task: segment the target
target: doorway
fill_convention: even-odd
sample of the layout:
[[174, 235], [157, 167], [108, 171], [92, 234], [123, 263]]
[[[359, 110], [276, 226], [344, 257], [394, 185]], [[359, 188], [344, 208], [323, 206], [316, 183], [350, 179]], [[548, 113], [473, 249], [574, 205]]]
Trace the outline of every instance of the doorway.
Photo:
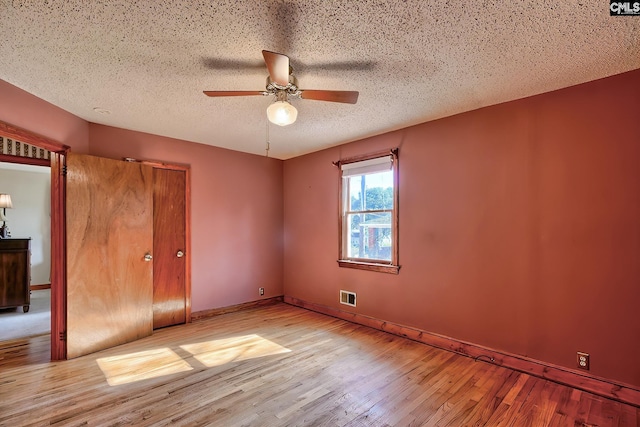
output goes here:
[[[45, 166], [49, 166], [51, 179], [50, 194], [51, 266], [50, 270], [51, 314], [51, 360], [62, 360], [66, 359], [65, 333], [66, 329], [66, 303], [65, 255], [66, 251], [65, 240], [66, 227], [64, 218], [65, 210], [65, 181], [63, 177], [65, 170], [65, 157], [69, 147], [21, 128], [16, 127], [4, 122], [0, 121], [0, 136], [6, 139], [10, 139], [30, 145], [37, 152], [26, 153], [22, 152], [23, 156], [15, 155], [6, 155], [4, 149], [0, 155], [0, 161]], [[47, 152], [46, 156], [42, 155], [43, 151]], [[18, 147], [14, 144], [14, 150]]]
[[[46, 334], [50, 334], [51, 324], [50, 273], [51, 269], [50, 192], [50, 166], [37, 165], [0, 161], [0, 193], [7, 194], [11, 199], [13, 207], [6, 210], [6, 224], [10, 241], [18, 243], [15, 239], [28, 240], [30, 251], [29, 282], [23, 286], [28, 291], [29, 301], [26, 312], [24, 306], [9, 307], [5, 298], [0, 298], [6, 308], [0, 308], [0, 342]], [[0, 287], [7, 287], [9, 283], [2, 283]], [[4, 289], [3, 294], [7, 293], [9, 289]], [[3, 146], [3, 151], [8, 151]]]

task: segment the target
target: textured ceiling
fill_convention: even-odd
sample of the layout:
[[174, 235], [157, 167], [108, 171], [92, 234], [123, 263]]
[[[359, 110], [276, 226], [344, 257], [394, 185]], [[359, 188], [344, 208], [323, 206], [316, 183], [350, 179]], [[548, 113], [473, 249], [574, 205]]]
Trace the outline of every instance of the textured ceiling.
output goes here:
[[[265, 154], [267, 135], [266, 109], [272, 97], [208, 98], [202, 90], [264, 90], [267, 73], [260, 51], [264, 49], [289, 55], [301, 89], [357, 90], [361, 93], [357, 105], [293, 99], [299, 112], [297, 123], [287, 127], [270, 126], [270, 156], [285, 159], [350, 141], [488, 105], [516, 99], [640, 68], [640, 16], [611, 17], [606, 0], [506, 1], [428, 1], [424, 0], [354, 1], [305, 0], [280, 1], [57, 0], [41, 1], [0, 0], [0, 78], [88, 121], [182, 139], [257, 154]], [[96, 113], [95, 108], [110, 110], [110, 114]]]

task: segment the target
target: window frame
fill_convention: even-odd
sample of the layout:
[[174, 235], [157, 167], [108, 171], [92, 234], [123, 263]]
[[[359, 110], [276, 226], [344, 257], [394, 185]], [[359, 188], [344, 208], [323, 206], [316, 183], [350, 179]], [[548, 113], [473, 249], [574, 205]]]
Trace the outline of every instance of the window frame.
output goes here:
[[[400, 269], [399, 260], [399, 237], [398, 233], [399, 227], [398, 223], [399, 211], [398, 213], [399, 202], [398, 193], [399, 183], [398, 178], [399, 174], [398, 149], [396, 148], [390, 150], [344, 159], [334, 163], [338, 167], [339, 171], [338, 235], [339, 250], [338, 255], [338, 263], [339, 267], [351, 268], [372, 271], [394, 274], [398, 274]], [[346, 220], [347, 214], [352, 212], [346, 210], [349, 201], [345, 199], [345, 180], [342, 167], [343, 165], [366, 161], [383, 157], [391, 157], [393, 181], [393, 207], [391, 211], [391, 233], [392, 237], [391, 242], [391, 261], [347, 257], [347, 252], [345, 234]]]

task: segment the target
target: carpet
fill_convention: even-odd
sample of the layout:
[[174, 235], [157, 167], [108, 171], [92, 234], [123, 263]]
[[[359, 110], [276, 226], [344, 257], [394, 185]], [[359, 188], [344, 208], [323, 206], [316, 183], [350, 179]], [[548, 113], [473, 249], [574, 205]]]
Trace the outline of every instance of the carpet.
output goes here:
[[0, 309], [0, 341], [4, 341], [28, 337], [50, 333], [51, 321], [51, 306], [50, 289], [36, 290], [31, 292], [31, 304], [28, 312], [24, 313], [22, 307], [16, 308], [12, 308]]

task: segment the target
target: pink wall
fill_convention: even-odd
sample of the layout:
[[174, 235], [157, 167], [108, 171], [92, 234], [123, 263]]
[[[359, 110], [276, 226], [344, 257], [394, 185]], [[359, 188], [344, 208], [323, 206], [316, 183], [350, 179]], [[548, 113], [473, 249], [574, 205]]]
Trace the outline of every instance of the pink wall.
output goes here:
[[[283, 219], [283, 165], [282, 161], [149, 134], [94, 124], [90, 124], [90, 154], [103, 157], [116, 158], [129, 157], [191, 165], [192, 287], [192, 312], [223, 307], [283, 294], [283, 246], [282, 241]], [[265, 287], [265, 297], [259, 297], [258, 287]]]
[[[114, 158], [132, 157], [190, 164], [192, 169], [192, 290], [193, 312], [256, 300], [258, 286], [266, 287], [266, 297], [283, 294], [294, 297], [334, 307], [349, 308], [336, 303], [339, 288], [358, 292], [357, 312], [573, 368], [576, 350], [591, 352], [592, 374], [639, 385], [640, 322], [636, 307], [640, 298], [640, 128], [634, 124], [640, 107], [640, 69], [617, 76], [428, 123], [286, 161], [273, 160], [192, 143], [89, 123], [0, 80], [0, 119], [71, 146], [73, 151]], [[330, 163], [337, 159], [400, 146], [400, 272], [399, 276], [337, 268], [337, 169]]]
[[[192, 287], [192, 312], [228, 306], [283, 294], [283, 245], [282, 241], [283, 219], [283, 161], [221, 149], [209, 146], [89, 123], [18, 88], [0, 80], [0, 120], [42, 135], [69, 146], [75, 152], [113, 158], [131, 157], [187, 164], [191, 165]], [[265, 287], [265, 297], [258, 296], [258, 287]]]
[[[638, 310], [640, 299], [640, 127], [636, 126], [640, 102], [640, 70], [542, 95], [477, 110], [288, 160], [284, 164], [285, 242], [284, 291], [287, 296], [367, 315], [575, 369], [576, 351], [591, 353], [591, 374], [640, 386], [640, 317]], [[400, 178], [400, 275], [393, 275], [337, 267], [338, 170], [331, 162], [342, 158], [373, 152], [399, 146]], [[337, 303], [340, 288], [358, 293], [357, 309]]]
[[10, 124], [30, 131], [71, 147], [76, 153], [87, 153], [89, 141], [89, 129], [88, 122], [59, 108], [0, 79], [0, 120]]

